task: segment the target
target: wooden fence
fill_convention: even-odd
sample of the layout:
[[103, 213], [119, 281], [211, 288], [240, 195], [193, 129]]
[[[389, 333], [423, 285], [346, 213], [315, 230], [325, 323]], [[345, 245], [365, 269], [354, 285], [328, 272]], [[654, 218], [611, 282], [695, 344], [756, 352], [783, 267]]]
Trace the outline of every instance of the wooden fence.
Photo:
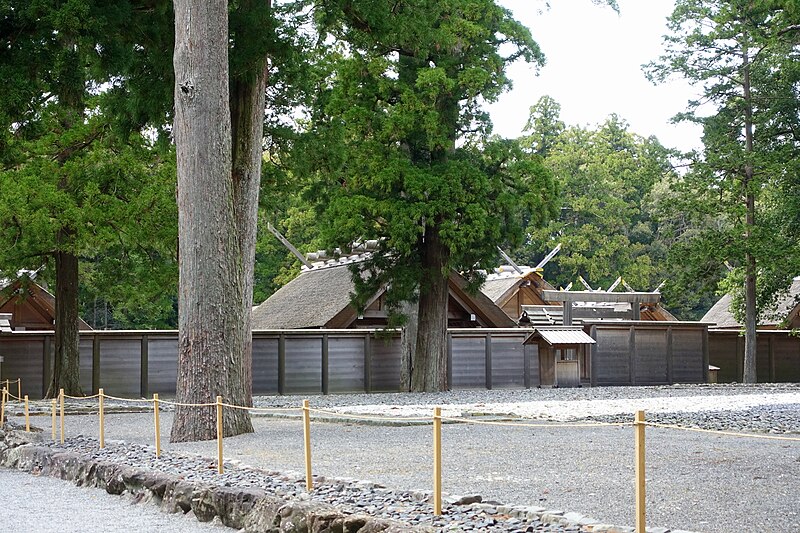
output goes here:
[[[401, 344], [399, 334], [389, 335], [380, 330], [353, 329], [349, 330], [286, 330], [254, 331], [253, 336], [253, 394], [301, 394], [359, 392], [390, 392], [399, 390]], [[584, 383], [596, 385], [645, 385], [681, 382], [694, 383], [707, 381], [707, 327], [696, 323], [635, 322], [591, 323], [586, 328], [597, 343], [589, 358], [582, 362]], [[81, 331], [80, 346], [81, 381], [84, 391], [96, 394], [101, 387], [110, 395], [129, 397], [148, 397], [155, 393], [167, 396], [174, 395], [177, 375], [178, 336], [176, 331]], [[451, 329], [448, 333], [448, 381], [454, 389], [530, 388], [539, 386], [538, 346], [522, 344], [532, 329]], [[53, 332], [29, 332], [0, 333], [0, 355], [5, 356], [0, 379], [22, 379], [22, 393], [34, 398], [43, 397], [51, 378], [53, 351]]]
[[[758, 382], [800, 382], [800, 337], [793, 335], [791, 331], [779, 330], [757, 330], [757, 353], [756, 362]], [[719, 367], [718, 382], [742, 382], [744, 350], [744, 337], [739, 334], [738, 330], [709, 330], [710, 364]]]

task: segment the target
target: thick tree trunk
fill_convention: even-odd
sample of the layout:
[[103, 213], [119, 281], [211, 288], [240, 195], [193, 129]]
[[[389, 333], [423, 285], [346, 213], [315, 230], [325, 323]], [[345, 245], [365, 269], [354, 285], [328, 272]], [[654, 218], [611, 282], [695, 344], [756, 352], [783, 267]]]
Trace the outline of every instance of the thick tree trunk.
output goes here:
[[[244, 276], [245, 270], [238, 234], [236, 196], [232, 173], [231, 119], [228, 84], [228, 6], [225, 0], [176, 0], [175, 5], [175, 127], [178, 173], [179, 247], [179, 347], [177, 401], [183, 403], [212, 403], [218, 394], [227, 402], [249, 402], [249, 398], [243, 398], [250, 386], [250, 368], [244, 364], [247, 318]], [[215, 411], [214, 407], [177, 407], [171, 433], [171, 441], [207, 440], [216, 437]], [[253, 431], [247, 410], [225, 410], [224, 435], [229, 436]]]
[[745, 343], [743, 377], [743, 383], [756, 383], [757, 379], [756, 361], [757, 349], [756, 260], [752, 250], [753, 229], [755, 225], [755, 193], [751, 190], [753, 186], [754, 169], [751, 159], [753, 152], [753, 113], [751, 87], [749, 55], [746, 45], [743, 50], [743, 94], [745, 105], [745, 150], [744, 181], [743, 185], [746, 202], [745, 257]]
[[231, 83], [232, 169], [235, 217], [240, 253], [243, 263], [242, 275], [243, 297], [242, 303], [244, 314], [241, 331], [243, 337], [242, 365], [246, 374], [242, 390], [238, 393], [240, 405], [252, 405], [252, 346], [251, 311], [253, 299], [254, 268], [260, 183], [263, 151], [262, 147], [267, 70], [265, 61], [252, 79], [233, 79]]
[[403, 303], [402, 314], [408, 319], [401, 333], [401, 355], [400, 386], [402, 391], [411, 391], [411, 378], [414, 358], [416, 350], [419, 316], [419, 301], [409, 301]]
[[422, 250], [422, 282], [420, 288], [419, 313], [416, 350], [411, 371], [411, 390], [418, 392], [448, 391], [447, 374], [447, 344], [448, 272], [449, 252], [440, 237], [437, 226], [427, 225], [425, 229], [425, 240]]
[[78, 308], [78, 287], [79, 269], [78, 258], [73, 254], [66, 252], [58, 251], [55, 255], [56, 277], [55, 312], [55, 353], [52, 379], [46, 397], [56, 397], [62, 387], [66, 394], [78, 396], [82, 395], [80, 382]]

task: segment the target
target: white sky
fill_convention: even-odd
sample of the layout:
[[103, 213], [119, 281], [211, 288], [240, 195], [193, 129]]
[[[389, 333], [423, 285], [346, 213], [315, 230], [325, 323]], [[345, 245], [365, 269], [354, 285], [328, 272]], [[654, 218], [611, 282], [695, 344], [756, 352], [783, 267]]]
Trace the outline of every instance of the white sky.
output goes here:
[[667, 31], [665, 22], [674, 5], [674, 0], [619, 0], [620, 15], [608, 7], [596, 6], [589, 0], [551, 0], [549, 11], [542, 0], [500, 0], [501, 4], [511, 10], [519, 21], [528, 26], [547, 57], [547, 63], [537, 77], [533, 68], [522, 61], [508, 69], [515, 86], [513, 90], [501, 96], [498, 102], [489, 106], [495, 133], [505, 137], [516, 137], [520, 135], [528, 117], [529, 109], [542, 95], [549, 95], [562, 105], [562, 121], [570, 125], [597, 125], [614, 112], [629, 122], [631, 131], [644, 136], [654, 135], [666, 146], [687, 150], [700, 147], [700, 128], [688, 124], [672, 125], [669, 118], [685, 109], [695, 90], [680, 79], [656, 87], [644, 78], [641, 65], [658, 58], [662, 51], [662, 37]]

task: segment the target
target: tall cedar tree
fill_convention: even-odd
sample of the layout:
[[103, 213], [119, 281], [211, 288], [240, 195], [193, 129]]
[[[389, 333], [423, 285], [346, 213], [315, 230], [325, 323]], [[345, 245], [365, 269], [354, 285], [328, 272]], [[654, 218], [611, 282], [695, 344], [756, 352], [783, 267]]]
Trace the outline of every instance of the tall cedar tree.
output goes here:
[[[180, 0], [175, 2], [175, 120], [174, 124], [178, 169], [179, 250], [179, 349], [177, 398], [180, 403], [210, 403], [218, 394], [233, 405], [252, 405], [252, 343], [250, 313], [252, 302], [258, 199], [261, 172], [268, 47], [271, 39], [271, 3], [255, 0], [239, 1], [229, 15], [228, 1]], [[178, 407], [171, 433], [171, 441], [205, 440], [216, 437], [214, 408]], [[224, 435], [229, 436], [253, 431], [247, 410], [231, 409], [225, 414]], [[229, 68], [229, 43], [232, 51]]]
[[[119, 37], [139, 15], [128, 1], [101, 2], [78, 0], [72, 2], [10, 1], [0, 6], [0, 45], [4, 51], [0, 59], [0, 75], [6, 84], [0, 96], [0, 237], [0, 262], [6, 272], [22, 268], [54, 267], [56, 288], [55, 351], [50, 396], [63, 387], [68, 394], [79, 394], [78, 306], [79, 258], [103, 256], [112, 246], [124, 249], [149, 246], [155, 235], [169, 234], [169, 222], [172, 174], [160, 156], [140, 134], [116, 132], [103, 109], [109, 94], [100, 87], [115, 83], [115, 77], [130, 64], [131, 50], [120, 45]], [[141, 213], [148, 211], [156, 217], [141, 222]]]
[[339, 43], [338, 52], [329, 55], [331, 76], [322, 81], [307, 139], [297, 152], [303, 156], [300, 174], [316, 173], [322, 182], [314, 192], [325, 200], [321, 217], [328, 242], [348, 249], [354, 241], [379, 238], [380, 251], [353, 273], [359, 307], [381, 286], [388, 288], [387, 301], [397, 311], [404, 302], [418, 298], [418, 330], [411, 368], [404, 368], [407, 386], [414, 391], [447, 390], [446, 341], [449, 272], [454, 268], [479, 281], [475, 270], [495, 262], [497, 245], [520, 242], [525, 211], [540, 220], [552, 215], [553, 182], [537, 158], [527, 156], [514, 142], [489, 138], [490, 123], [480, 104], [493, 100], [510, 85], [505, 67], [519, 58], [540, 66], [545, 60], [529, 31], [492, 0], [415, 0], [398, 2], [344, 1], [326, 3], [321, 24]]
[[[795, 81], [787, 79], [786, 73], [797, 69], [788, 68], [796, 59], [791, 40], [797, 38], [796, 2], [739, 0], [679, 0], [669, 21], [670, 35], [665, 37], [666, 54], [646, 68], [653, 81], [662, 81], [672, 74], [679, 74], [700, 88], [701, 98], [690, 104], [687, 112], [677, 118], [702, 123], [704, 151], [695, 155], [691, 170], [677, 186], [687, 192], [684, 207], [698, 214], [698, 220], [713, 214], [723, 214], [725, 223], [694, 234], [689, 246], [698, 262], [729, 262], [740, 276], [744, 290], [745, 348], [743, 378], [748, 383], [756, 382], [757, 275], [780, 262], [788, 244], [775, 239], [779, 234], [764, 224], [768, 219], [760, 215], [767, 206], [762, 202], [792, 169], [793, 163], [785, 156], [796, 151], [797, 98], [794, 93]], [[709, 103], [717, 109], [704, 117], [702, 103]], [[783, 280], [789, 280], [792, 273], [784, 271]]]

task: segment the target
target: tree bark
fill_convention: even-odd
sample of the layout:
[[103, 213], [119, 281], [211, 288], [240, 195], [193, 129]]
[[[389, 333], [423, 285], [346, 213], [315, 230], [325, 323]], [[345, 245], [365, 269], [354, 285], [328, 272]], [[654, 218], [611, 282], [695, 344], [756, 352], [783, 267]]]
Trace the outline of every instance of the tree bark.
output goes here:
[[403, 303], [402, 312], [407, 320], [401, 334], [401, 355], [400, 386], [402, 391], [411, 391], [411, 377], [416, 349], [419, 317], [419, 301], [408, 301]]
[[441, 240], [438, 229], [435, 225], [427, 225], [425, 229], [425, 239], [422, 250], [422, 282], [420, 288], [419, 315], [416, 350], [411, 375], [411, 390], [417, 392], [431, 392], [448, 390], [447, 375], [447, 342], [448, 274], [449, 252], [446, 246]]
[[745, 343], [743, 377], [743, 383], [757, 383], [757, 316], [756, 293], [756, 259], [752, 250], [753, 229], [755, 225], [755, 193], [751, 191], [754, 173], [753, 163], [751, 159], [754, 151], [753, 142], [753, 108], [751, 88], [749, 53], [747, 46], [743, 46], [743, 93], [745, 108], [745, 156], [743, 189], [744, 189], [746, 208], [745, 250]]
[[63, 388], [66, 394], [77, 396], [82, 396], [82, 391], [80, 381], [78, 312], [78, 289], [79, 267], [77, 256], [69, 252], [57, 251], [55, 255], [56, 277], [55, 312], [55, 353], [52, 379], [46, 397], [52, 398], [58, 395], [59, 389]]
[[[228, 60], [228, 8], [226, 0], [178, 0], [174, 3], [176, 36], [173, 62], [175, 71], [175, 132], [178, 172], [179, 247], [179, 345], [177, 399], [179, 403], [212, 403], [218, 394], [227, 402], [249, 402], [246, 393], [250, 386], [250, 368], [244, 363], [249, 309], [244, 310], [246, 286], [243, 280], [246, 270], [238, 234], [237, 195], [232, 173], [232, 147]], [[216, 437], [215, 411], [214, 407], [186, 407], [178, 406], [171, 432], [171, 441], [208, 440]], [[223, 427], [224, 435], [229, 436], [253, 431], [248, 411], [226, 409]]]

